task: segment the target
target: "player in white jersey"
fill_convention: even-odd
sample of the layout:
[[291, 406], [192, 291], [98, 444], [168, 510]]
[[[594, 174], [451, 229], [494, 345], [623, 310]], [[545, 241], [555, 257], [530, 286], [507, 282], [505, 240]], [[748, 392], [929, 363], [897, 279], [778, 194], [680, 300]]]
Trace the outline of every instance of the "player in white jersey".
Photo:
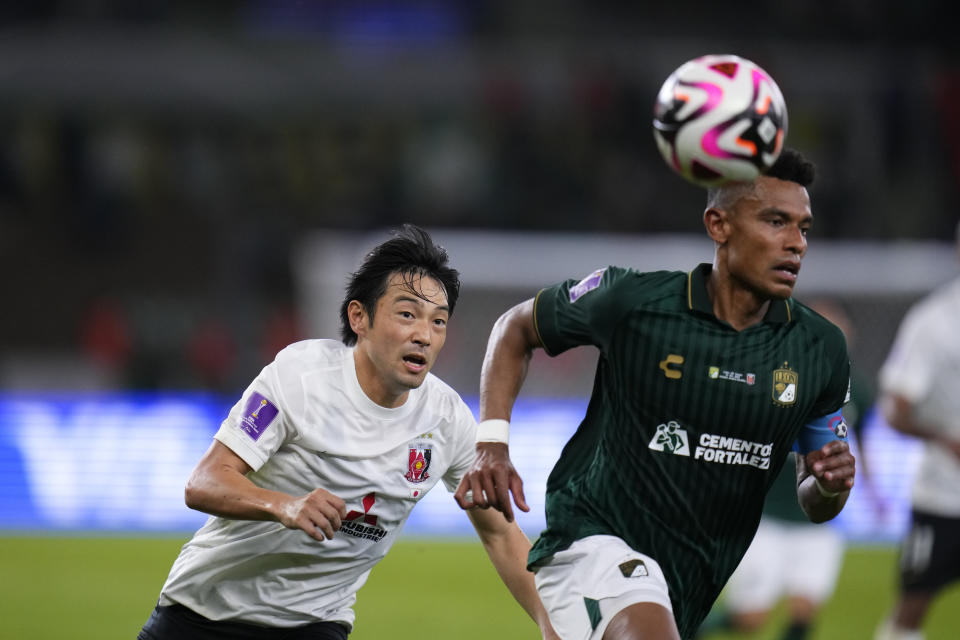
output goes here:
[[[447, 265], [447, 255], [421, 230], [408, 224], [397, 236], [374, 249], [352, 277], [341, 309], [342, 341], [308, 340], [288, 346], [252, 382], [216, 433], [214, 442], [193, 472], [186, 489], [187, 504], [212, 516], [183, 548], [163, 586], [157, 606], [138, 636], [141, 640], [237, 638], [345, 639], [355, 623], [353, 604], [372, 567], [385, 556], [417, 501], [441, 480], [452, 493], [475, 458], [476, 427], [473, 416], [458, 394], [429, 372], [445, 340], [446, 324], [458, 298], [458, 273]], [[515, 523], [508, 523], [500, 512], [475, 510], [469, 514], [496, 569], [517, 600], [540, 626], [542, 636], [555, 639], [525, 563], [530, 543]]]
[[[960, 394], [956, 385], [960, 375], [960, 337], [957, 320], [960, 315], [960, 277], [914, 306], [903, 320], [890, 353], [880, 373], [883, 408], [888, 422], [899, 431], [922, 439], [925, 445], [912, 490], [912, 509], [910, 529], [902, 544], [900, 558], [900, 594], [891, 617], [882, 624], [876, 634], [876, 640], [920, 640], [924, 618], [933, 600], [947, 585], [960, 579], [960, 477]], [[958, 225], [958, 247], [960, 243], [960, 229]]]

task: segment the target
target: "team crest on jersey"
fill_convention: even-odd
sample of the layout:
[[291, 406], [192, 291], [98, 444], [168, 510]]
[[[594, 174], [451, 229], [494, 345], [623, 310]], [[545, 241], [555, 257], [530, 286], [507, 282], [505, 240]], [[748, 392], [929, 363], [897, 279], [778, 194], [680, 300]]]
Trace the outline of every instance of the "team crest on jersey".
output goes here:
[[586, 293], [598, 287], [601, 281], [603, 274], [607, 269], [603, 268], [595, 271], [569, 289], [569, 299], [572, 304], [579, 298]]
[[618, 567], [622, 574], [625, 578], [642, 577], [649, 576], [649, 572], [643, 560], [637, 559], [634, 559], [621, 563]]
[[798, 382], [798, 374], [787, 366], [789, 365], [785, 362], [782, 368], [774, 370], [772, 376], [772, 394], [774, 402], [782, 406], [789, 406], [795, 404], [797, 398]]
[[408, 481], [412, 483], [419, 483], [424, 481], [430, 477], [428, 473], [432, 455], [432, 447], [426, 443], [416, 442], [411, 444], [408, 450], [408, 470], [404, 477]]
[[664, 424], [658, 425], [657, 431], [648, 446], [652, 450], [672, 453], [676, 455], [689, 456], [690, 451], [687, 433], [677, 422], [672, 420]]

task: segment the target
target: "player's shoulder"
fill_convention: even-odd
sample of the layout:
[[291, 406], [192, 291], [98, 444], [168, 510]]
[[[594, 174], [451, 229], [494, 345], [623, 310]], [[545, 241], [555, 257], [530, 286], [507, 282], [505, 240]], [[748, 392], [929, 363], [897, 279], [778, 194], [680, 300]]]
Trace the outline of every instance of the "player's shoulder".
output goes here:
[[820, 336], [828, 342], [846, 346], [846, 341], [843, 332], [837, 325], [812, 308], [793, 298], [790, 305], [792, 318], [797, 324], [807, 330]]
[[285, 370], [295, 369], [301, 373], [305, 373], [312, 370], [322, 370], [340, 367], [351, 348], [338, 341], [326, 339], [307, 339], [290, 344], [277, 353], [272, 366], [278, 369]]
[[633, 268], [614, 265], [609, 265], [593, 272], [585, 277], [576, 285], [571, 288], [571, 297], [581, 289], [597, 287], [611, 291], [629, 293], [632, 301], [638, 295], [645, 297], [652, 296], [656, 297], [661, 292], [675, 293], [680, 290], [678, 286], [687, 278], [686, 272], [665, 270], [655, 271], [641, 271]]
[[960, 312], [960, 277], [938, 287], [917, 302], [908, 311], [905, 317], [915, 322], [931, 325], [941, 324], [948, 320], [952, 326], [954, 319]]
[[439, 377], [432, 373], [428, 373], [423, 383], [418, 391], [423, 401], [427, 403], [434, 412], [453, 418], [462, 416], [465, 409], [469, 414], [469, 409], [459, 393]]

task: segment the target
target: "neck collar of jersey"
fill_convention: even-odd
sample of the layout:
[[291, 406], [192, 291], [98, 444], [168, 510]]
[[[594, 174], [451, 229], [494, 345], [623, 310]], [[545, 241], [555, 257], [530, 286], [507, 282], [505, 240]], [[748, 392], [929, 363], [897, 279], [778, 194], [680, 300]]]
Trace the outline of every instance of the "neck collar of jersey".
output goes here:
[[[706, 283], [712, 268], [711, 263], [702, 263], [688, 273], [687, 284], [687, 303], [690, 310], [714, 316], [713, 306], [708, 294]], [[792, 312], [790, 298], [786, 300], [771, 300], [767, 311], [763, 319], [764, 322], [787, 323], [792, 320]]]

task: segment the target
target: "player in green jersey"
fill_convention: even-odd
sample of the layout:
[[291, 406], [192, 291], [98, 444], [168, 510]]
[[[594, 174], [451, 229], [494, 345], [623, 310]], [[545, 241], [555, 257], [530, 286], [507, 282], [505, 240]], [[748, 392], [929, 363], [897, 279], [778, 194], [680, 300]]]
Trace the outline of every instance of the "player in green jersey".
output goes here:
[[[841, 532], [832, 527], [811, 524], [797, 503], [795, 468], [789, 459], [767, 493], [760, 525], [749, 549], [726, 585], [725, 592], [701, 626], [697, 637], [707, 639], [717, 630], [735, 630], [747, 637], [756, 637], [767, 623], [778, 602], [783, 601], [787, 619], [778, 640], [803, 640], [810, 637], [821, 607], [833, 593], [843, 560], [844, 542]], [[851, 396], [843, 411], [845, 421], [863, 451], [866, 417], [874, 405], [876, 394], [870, 381], [853, 367], [851, 371]], [[809, 307], [836, 325], [844, 332], [849, 347], [856, 336], [850, 317], [836, 301], [817, 298], [807, 303]], [[880, 503], [869, 475], [865, 455], [858, 459], [858, 477], [860, 490], [867, 489], [875, 508], [879, 513]]]
[[601, 350], [593, 392], [584, 420], [563, 451], [548, 480], [546, 502], [547, 527], [530, 552], [529, 565], [557, 633], [566, 640], [586, 639], [691, 638], [751, 541], [760, 517], [764, 496], [791, 449], [797, 449], [797, 493], [803, 509], [814, 523], [831, 519], [842, 509], [854, 481], [855, 467], [840, 409], [848, 393], [849, 363], [842, 331], [791, 298], [806, 248], [812, 217], [807, 189], [815, 170], [799, 153], [786, 149], [771, 170], [756, 180], [710, 189], [703, 223], [716, 248], [713, 264], [703, 264], [689, 272], [638, 272], [613, 266], [548, 288], [503, 314], [492, 330], [481, 375], [478, 458], [454, 494], [461, 508], [496, 508], [513, 519], [512, 498], [518, 508], [527, 511], [521, 480], [508, 457], [508, 422], [534, 349], [542, 348], [552, 356], [578, 345], [594, 345]]

